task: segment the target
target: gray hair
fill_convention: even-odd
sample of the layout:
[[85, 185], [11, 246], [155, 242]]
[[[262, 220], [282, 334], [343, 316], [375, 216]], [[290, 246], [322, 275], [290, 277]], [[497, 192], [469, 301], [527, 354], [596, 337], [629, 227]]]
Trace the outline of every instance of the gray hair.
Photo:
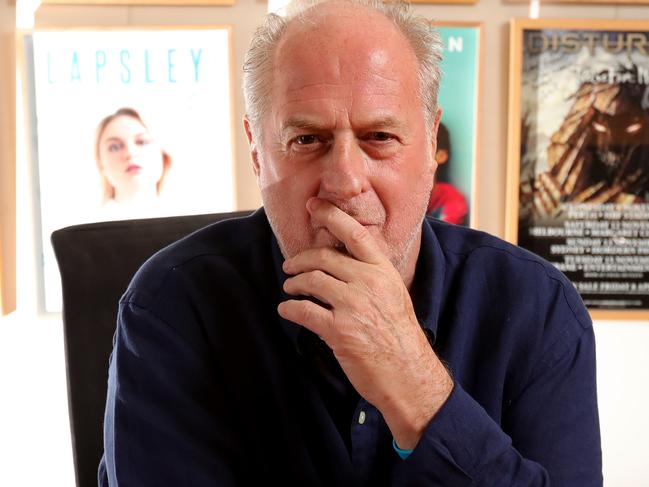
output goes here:
[[368, 7], [384, 14], [407, 39], [419, 63], [420, 97], [424, 105], [427, 127], [430, 132], [437, 110], [437, 103], [441, 73], [440, 64], [442, 57], [442, 42], [439, 34], [426, 19], [411, 11], [408, 4], [401, 0], [390, 1], [376, 0], [295, 0], [288, 6], [286, 18], [272, 13], [266, 16], [264, 22], [256, 31], [246, 54], [243, 67], [243, 89], [247, 115], [254, 133], [259, 136], [262, 118], [267, 110], [270, 97], [274, 56], [276, 47], [288, 24], [295, 19], [302, 21], [307, 11], [319, 4], [330, 2], [337, 2]]

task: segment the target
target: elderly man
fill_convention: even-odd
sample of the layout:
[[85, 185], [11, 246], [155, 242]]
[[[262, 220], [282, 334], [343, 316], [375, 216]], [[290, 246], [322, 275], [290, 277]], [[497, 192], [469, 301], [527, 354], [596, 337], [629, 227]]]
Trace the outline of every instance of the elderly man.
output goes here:
[[175, 244], [155, 256], [140, 270], [122, 299], [110, 371], [105, 430], [105, 455], [100, 468], [100, 485], [242, 486], [271, 484], [309, 486], [387, 485], [440, 486], [590, 486], [601, 485], [601, 459], [595, 384], [594, 341], [590, 319], [572, 285], [550, 265], [529, 253], [482, 233], [424, 219], [436, 167], [434, 158], [440, 111], [436, 105], [440, 55], [439, 37], [402, 5], [334, 0], [303, 9], [286, 20], [271, 16], [255, 36], [245, 64], [246, 130], [264, 207], [248, 218], [215, 224]]

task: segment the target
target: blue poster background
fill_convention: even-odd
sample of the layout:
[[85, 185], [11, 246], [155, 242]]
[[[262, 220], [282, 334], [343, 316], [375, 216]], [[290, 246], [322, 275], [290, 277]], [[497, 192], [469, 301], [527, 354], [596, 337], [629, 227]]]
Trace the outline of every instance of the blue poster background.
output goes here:
[[439, 104], [442, 109], [442, 123], [447, 127], [450, 136], [451, 154], [449, 170], [450, 182], [463, 193], [469, 206], [469, 226], [475, 226], [473, 211], [476, 180], [477, 130], [480, 26], [459, 27], [458, 26], [437, 26], [444, 44], [444, 56], [442, 64], [443, 73], [439, 96]]

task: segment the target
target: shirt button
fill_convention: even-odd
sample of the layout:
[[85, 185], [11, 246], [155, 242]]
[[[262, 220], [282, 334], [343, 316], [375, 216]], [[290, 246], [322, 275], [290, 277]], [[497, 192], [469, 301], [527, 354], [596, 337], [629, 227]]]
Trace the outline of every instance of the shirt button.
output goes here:
[[366, 419], [366, 415], [365, 411], [360, 411], [359, 417], [358, 419], [358, 423], [362, 425], [363, 425]]

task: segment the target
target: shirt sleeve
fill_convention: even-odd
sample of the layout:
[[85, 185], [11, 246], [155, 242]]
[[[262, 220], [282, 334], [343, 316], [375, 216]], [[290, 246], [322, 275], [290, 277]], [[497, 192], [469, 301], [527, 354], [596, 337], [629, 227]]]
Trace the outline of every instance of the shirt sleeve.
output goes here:
[[221, 398], [227, 394], [216, 389], [214, 368], [207, 353], [172, 326], [149, 311], [131, 302], [121, 303], [113, 352], [110, 359], [108, 389], [104, 429], [104, 455], [99, 471], [99, 486], [158, 486], [162, 485], [221, 486], [235, 485], [235, 473], [237, 466], [234, 450], [227, 442], [231, 435], [221, 419], [228, 414], [220, 414], [226, 406]]
[[602, 485], [601, 454], [595, 380], [595, 346], [592, 326], [584, 329], [574, 345], [557, 357], [549, 357], [540, 364], [520, 395], [509, 404], [504, 404], [500, 425], [456, 382], [450, 397], [429, 424], [413, 453], [399, 465], [394, 477], [394, 485], [440, 486], [444, 485], [463, 486], [572, 486], [589, 487]]

